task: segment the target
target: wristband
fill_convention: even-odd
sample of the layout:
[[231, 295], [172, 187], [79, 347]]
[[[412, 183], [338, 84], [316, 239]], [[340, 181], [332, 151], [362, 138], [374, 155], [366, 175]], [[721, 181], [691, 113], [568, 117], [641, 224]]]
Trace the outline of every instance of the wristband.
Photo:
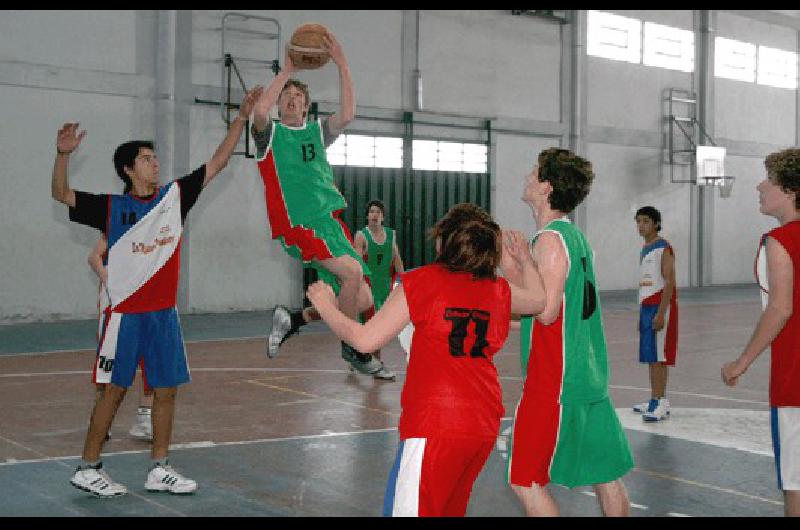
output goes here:
[[71, 154], [72, 151], [62, 151], [57, 148], [57, 154], [62, 155], [66, 155]]

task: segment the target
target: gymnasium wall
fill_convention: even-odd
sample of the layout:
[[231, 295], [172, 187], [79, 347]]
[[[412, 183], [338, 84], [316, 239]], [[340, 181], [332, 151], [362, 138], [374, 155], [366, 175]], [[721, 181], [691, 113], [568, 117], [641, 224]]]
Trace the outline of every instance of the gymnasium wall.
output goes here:
[[[164, 181], [205, 163], [226, 133], [219, 107], [194, 100], [219, 101], [221, 94], [221, 10], [187, 12], [145, 11], [84, 12], [6, 11], [0, 19], [0, 124], [0, 152], [5, 193], [0, 196], [0, 257], [0, 322], [91, 317], [95, 311], [97, 283], [85, 260], [99, 233], [67, 221], [67, 209], [49, 198], [56, 129], [65, 121], [80, 121], [89, 134], [69, 165], [74, 188], [115, 193], [121, 189], [110, 159], [116, 145], [133, 137], [158, 138]], [[508, 11], [259, 11], [246, 12], [278, 19], [283, 30], [282, 46], [295, 26], [307, 21], [321, 22], [334, 30], [346, 53], [355, 79], [358, 114], [396, 118], [405, 110], [441, 126], [416, 126], [416, 134], [465, 141], [484, 141], [481, 131], [451, 127], [447, 124], [478, 125], [492, 119], [492, 209], [501, 224], [534, 233], [530, 211], [519, 199], [524, 179], [540, 149], [569, 142], [563, 69], [571, 49], [563, 49], [570, 26], [530, 17], [511, 16]], [[639, 205], [652, 204], [664, 211], [664, 235], [676, 246], [679, 286], [689, 284], [690, 185], [671, 183], [663, 159], [662, 97], [665, 87], [692, 89], [694, 74], [583, 56], [586, 83], [580, 86], [582, 135], [579, 139], [598, 176], [580, 219], [596, 251], [600, 289], [634, 289], [640, 240], [631, 217]], [[299, 305], [302, 296], [300, 270], [269, 237], [260, 178], [253, 160], [238, 155], [204, 192], [189, 216], [182, 254], [182, 274], [179, 307], [185, 312], [269, 309], [276, 303]], [[708, 233], [712, 284], [751, 282], [751, 259], [759, 234], [772, 224], [758, 213], [754, 186], [763, 176], [762, 156], [774, 149], [795, 144], [797, 92], [713, 77], [714, 138], [729, 149], [727, 172], [738, 177], [731, 199], [710, 198]], [[719, 35], [796, 51], [797, 31], [722, 11], [716, 13]], [[310, 84], [313, 98], [324, 112], [338, 108], [338, 77], [335, 65], [297, 75]], [[620, 11], [616, 13], [691, 30], [694, 26], [694, 13], [687, 11]], [[227, 43], [239, 54], [275, 59], [275, 43], [252, 36]], [[402, 134], [401, 123], [359, 119], [350, 126], [352, 132]], [[247, 84], [268, 84], [274, 75], [265, 65], [241, 65]], [[417, 108], [414, 69], [421, 75], [421, 108]]]

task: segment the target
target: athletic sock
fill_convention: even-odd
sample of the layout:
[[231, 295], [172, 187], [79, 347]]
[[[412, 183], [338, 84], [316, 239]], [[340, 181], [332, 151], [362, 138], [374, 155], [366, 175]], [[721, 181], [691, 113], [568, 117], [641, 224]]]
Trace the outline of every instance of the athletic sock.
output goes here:
[[295, 330], [299, 328], [307, 323], [303, 317], [303, 311], [298, 311], [290, 312], [291, 324], [291, 329]]
[[85, 461], [87, 460], [82, 459], [78, 467], [78, 470], [93, 469], [100, 469], [102, 466], [102, 461], [98, 460], [93, 462]]
[[157, 466], [161, 466], [163, 467], [168, 465], [168, 457], [162, 457], [164, 458], [156, 459], [151, 459], [152, 468], [150, 469], [157, 467]]

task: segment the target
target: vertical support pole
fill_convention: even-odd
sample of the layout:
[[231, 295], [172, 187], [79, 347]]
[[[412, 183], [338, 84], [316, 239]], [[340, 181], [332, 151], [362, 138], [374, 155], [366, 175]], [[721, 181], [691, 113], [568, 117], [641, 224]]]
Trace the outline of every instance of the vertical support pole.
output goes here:
[[[569, 24], [560, 25], [562, 49], [561, 60], [561, 122], [569, 124], [567, 138], [562, 138], [562, 143], [575, 153], [581, 156], [588, 156], [583, 132], [586, 124], [586, 55], [585, 51], [586, 27], [586, 10], [568, 10]], [[587, 214], [587, 204], [585, 200], [570, 214], [570, 218], [582, 231], [586, 232], [588, 223]]]
[[[403, 170], [402, 189], [403, 203], [401, 208], [404, 234], [403, 251], [403, 260], [409, 264], [413, 263], [413, 243], [412, 220], [411, 216], [413, 184], [411, 181], [413, 173], [413, 113], [408, 111], [403, 113], [404, 134], [403, 135]], [[412, 265], [407, 265], [410, 269]]]
[[[155, 129], [156, 147], [161, 163], [162, 174], [165, 181], [175, 179], [189, 173], [190, 145], [190, 129], [191, 104], [193, 100], [191, 75], [192, 51], [192, 13], [187, 10], [163, 10], [158, 12], [156, 59], [156, 114]], [[178, 308], [181, 312], [189, 308], [190, 262], [191, 237], [190, 222], [184, 225], [183, 241], [181, 245], [181, 279], [178, 291]]]
[[[691, 190], [690, 205], [690, 285], [695, 288], [712, 284], [712, 255], [714, 188], [694, 185]], [[696, 110], [696, 120], [709, 136], [714, 136], [714, 81], [712, 68], [714, 57], [714, 30], [716, 19], [716, 12], [708, 10], [699, 10], [695, 12], [696, 44], [696, 53], [694, 83], [697, 103]], [[706, 139], [700, 136], [699, 127], [695, 127], [695, 145], [703, 145]], [[690, 165], [692, 181], [698, 178], [696, 164]]]

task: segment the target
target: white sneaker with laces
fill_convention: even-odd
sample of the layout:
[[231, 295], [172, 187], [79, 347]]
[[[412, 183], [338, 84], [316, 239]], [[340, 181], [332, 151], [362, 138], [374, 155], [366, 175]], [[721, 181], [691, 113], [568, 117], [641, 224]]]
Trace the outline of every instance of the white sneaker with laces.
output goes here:
[[670, 414], [669, 406], [669, 402], [667, 398], [660, 398], [657, 405], [654, 410], [650, 411], [644, 413], [642, 417], [644, 422], [656, 422], [661, 421], [667, 419]]
[[90, 493], [99, 497], [106, 498], [123, 495], [127, 493], [126, 487], [120, 484], [114, 482], [102, 468], [102, 463], [96, 468], [78, 468], [70, 480], [70, 483], [77, 488]]
[[145, 485], [145, 489], [152, 492], [157, 492], [166, 491], [173, 494], [184, 494], [193, 493], [197, 488], [197, 484], [194, 480], [186, 478], [176, 471], [169, 464], [165, 465], [157, 465], [150, 470]]
[[152, 441], [153, 436], [152, 423], [152, 417], [149, 409], [146, 409], [146, 412], [139, 411], [137, 414], [136, 421], [129, 431], [129, 434], [133, 437]]

